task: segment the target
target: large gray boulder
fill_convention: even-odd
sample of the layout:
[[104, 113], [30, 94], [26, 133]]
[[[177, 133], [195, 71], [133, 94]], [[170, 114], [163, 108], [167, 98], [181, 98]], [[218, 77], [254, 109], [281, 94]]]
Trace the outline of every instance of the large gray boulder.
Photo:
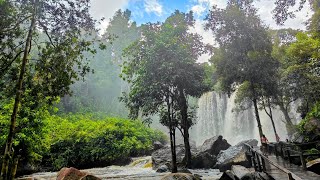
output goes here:
[[242, 146], [233, 146], [225, 150], [221, 151], [217, 157], [217, 159], [216, 168], [217, 168], [221, 171], [223, 171], [230, 170], [232, 165], [241, 165], [245, 167], [250, 167], [250, 162], [246, 155], [246, 152], [244, 147]]
[[[171, 168], [171, 163], [172, 157], [171, 150], [170, 146], [165, 146], [162, 148], [157, 150], [152, 153], [152, 167], [155, 171], [157, 169], [162, 165], [167, 165], [170, 170]], [[180, 165], [183, 163], [183, 160], [185, 152], [184, 145], [182, 144], [176, 146], [177, 164]]]
[[157, 141], [156, 140], [153, 144], [153, 150], [155, 151], [164, 147], [164, 146], [161, 142]]
[[244, 180], [253, 180], [255, 179], [253, 173], [254, 172], [252, 172], [248, 169], [242, 166], [238, 165], [233, 165], [231, 168], [232, 173], [236, 176], [234, 177], [237, 177], [237, 179]]
[[241, 146], [245, 146], [243, 145], [247, 144], [251, 146], [257, 146], [258, 144], [258, 140], [254, 139], [248, 139], [250, 140], [245, 140], [240, 142], [236, 145], [234, 145], [238, 147]]
[[219, 180], [236, 180], [236, 178], [234, 174], [229, 170], [228, 170], [224, 172], [223, 173]]
[[202, 153], [198, 153], [192, 156], [192, 168], [199, 169], [206, 169], [213, 168], [216, 163], [217, 159], [215, 155], [212, 155], [207, 152], [200, 152]]
[[235, 166], [232, 166], [231, 170], [226, 170], [223, 174], [219, 180], [255, 180], [258, 178], [255, 178], [254, 172], [252, 172], [248, 169], [242, 166], [238, 165], [233, 165]]
[[161, 173], [168, 172], [169, 170], [168, 166], [166, 165], [161, 165], [156, 171], [156, 172]]
[[229, 148], [231, 145], [220, 135], [219, 135], [206, 140], [205, 141], [199, 148], [199, 153], [206, 153], [206, 152], [212, 155], [213, 155], [217, 156], [221, 150], [225, 150]]

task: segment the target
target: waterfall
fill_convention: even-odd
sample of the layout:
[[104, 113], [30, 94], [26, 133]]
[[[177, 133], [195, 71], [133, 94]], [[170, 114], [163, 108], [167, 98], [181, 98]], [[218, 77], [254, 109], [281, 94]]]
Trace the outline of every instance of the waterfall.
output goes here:
[[[259, 134], [256, 121], [253, 107], [243, 111], [235, 111], [236, 106], [234, 102], [235, 98], [235, 92], [229, 97], [225, 94], [221, 94], [213, 92], [208, 92], [201, 97], [198, 101], [197, 119], [196, 123], [191, 130], [191, 139], [195, 141], [200, 146], [205, 140], [216, 135], [222, 135], [230, 144], [234, 145], [243, 140], [255, 138], [255, 139], [259, 140]], [[263, 131], [270, 142], [275, 142], [275, 137], [271, 121], [268, 115], [261, 109], [259, 112]], [[273, 115], [277, 132], [281, 140], [288, 138], [285, 126], [283, 113], [277, 109], [273, 109]], [[292, 104], [290, 116], [292, 119], [295, 124], [299, 114], [295, 113], [296, 109], [296, 105]]]

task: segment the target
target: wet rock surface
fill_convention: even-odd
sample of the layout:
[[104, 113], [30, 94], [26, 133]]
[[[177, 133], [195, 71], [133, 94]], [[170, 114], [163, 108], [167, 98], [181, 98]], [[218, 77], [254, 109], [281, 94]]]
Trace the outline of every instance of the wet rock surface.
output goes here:
[[196, 154], [192, 156], [192, 168], [201, 168], [206, 169], [213, 168], [216, 163], [217, 159], [215, 155], [212, 155], [207, 152], [201, 153], [203, 152]]
[[225, 171], [219, 180], [259, 180], [258, 176], [255, 175], [255, 172], [248, 169], [242, 166], [238, 165], [235, 165], [231, 167], [231, 170], [229, 170]]
[[[171, 155], [171, 151], [170, 146], [165, 146], [162, 148], [157, 150], [152, 153], [152, 167], [155, 171], [157, 169], [162, 165], [167, 165], [171, 170], [171, 159], [172, 159]], [[185, 151], [184, 149], [184, 145], [181, 144], [176, 146], [177, 164], [182, 164], [182, 163], [184, 156]]]
[[[217, 161], [217, 155], [223, 150], [227, 150], [230, 146], [230, 144], [221, 136], [216, 136], [206, 140], [199, 148], [191, 147], [192, 161], [192, 168], [204, 168], [208, 169], [209, 168], [213, 168]], [[162, 165], [167, 165], [171, 170], [171, 151], [170, 146], [166, 146], [152, 153], [152, 157], [153, 169], [157, 169]], [[178, 167], [183, 166], [185, 150], [183, 144], [176, 146], [177, 163]]]
[[164, 146], [161, 142], [157, 141], [153, 143], [153, 150], [155, 151], [164, 147]]
[[[99, 178], [103, 180], [111, 179], [132, 180], [160, 180], [171, 172], [158, 173], [150, 167], [148, 168], [143, 168], [143, 165], [138, 165], [134, 167], [127, 165], [129, 166], [112, 166], [101, 168], [95, 168], [82, 170], [80, 171], [86, 172]], [[191, 169], [187, 170], [177, 169], [181, 173], [187, 173], [192, 174], [196, 177], [200, 177], [205, 180], [218, 180], [222, 174], [219, 170], [215, 169]], [[57, 172], [45, 172], [43, 173], [37, 173], [23, 177], [17, 179], [21, 180], [56, 180], [57, 176]], [[140, 157], [143, 159], [151, 159], [151, 157]], [[138, 161], [143, 161], [142, 159]]]
[[238, 147], [241, 146], [243, 147], [246, 143], [247, 144], [251, 146], [257, 146], [258, 145], [258, 141], [255, 139], [248, 139], [250, 140], [246, 140], [242, 141], [235, 145], [236, 146]]
[[68, 168], [64, 167], [66, 168], [63, 168], [58, 172], [56, 180], [99, 180], [101, 179], [93, 175], [86, 173], [88, 172], [81, 171], [77, 169], [72, 167]]
[[159, 173], [168, 172], [169, 171], [169, 167], [166, 165], [162, 165], [155, 171]]
[[245, 151], [245, 149], [241, 146], [232, 146], [226, 150], [221, 151], [218, 156], [217, 159], [216, 168], [223, 172], [227, 170], [231, 170], [231, 166], [234, 165], [241, 165], [245, 167], [249, 167], [250, 166], [250, 162], [247, 157]]
[[217, 136], [213, 137], [204, 141], [204, 143], [198, 148], [200, 153], [204, 153], [206, 152], [212, 155], [213, 155], [217, 156], [221, 150], [225, 150], [229, 148], [231, 145], [221, 136]]

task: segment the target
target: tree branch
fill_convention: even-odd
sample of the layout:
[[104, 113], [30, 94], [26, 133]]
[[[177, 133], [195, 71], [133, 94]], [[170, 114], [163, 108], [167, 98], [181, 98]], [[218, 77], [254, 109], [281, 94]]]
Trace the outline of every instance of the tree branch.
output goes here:
[[56, 47], [53, 42], [52, 39], [47, 30], [48, 28], [45, 26], [44, 25], [39, 19], [38, 21], [40, 25], [43, 29], [49, 40], [52, 46], [54, 46], [56, 49]]
[[4, 29], [0, 32], [5, 33], [6, 33], [17, 28], [17, 26], [23, 22], [27, 19], [32, 17], [32, 15], [28, 16], [17, 22], [12, 28]]
[[1, 78], [12, 64], [24, 51], [21, 51], [17, 54], [16, 55], [5, 67], [1, 69], [1, 76], [0, 76]]

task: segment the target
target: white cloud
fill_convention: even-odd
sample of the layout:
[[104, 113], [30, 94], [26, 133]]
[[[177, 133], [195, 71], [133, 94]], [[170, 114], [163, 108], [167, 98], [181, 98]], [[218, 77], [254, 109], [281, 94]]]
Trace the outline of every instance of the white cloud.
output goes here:
[[156, 0], [145, 0], [145, 5], [144, 3], [145, 9], [145, 11], [148, 13], [154, 13], [158, 16], [161, 16], [163, 12], [163, 6]]
[[195, 13], [195, 14], [199, 16], [204, 13], [206, 9], [204, 5], [203, 4], [199, 4], [194, 6], [190, 9]]
[[118, 9], [122, 9], [128, 4], [129, 0], [92, 0], [91, 2], [91, 6], [90, 11], [91, 15], [96, 19], [100, 19], [103, 17], [106, 19], [100, 24], [99, 28], [104, 29], [108, 26], [109, 20], [114, 14]]
[[[306, 28], [305, 24], [304, 23], [311, 17], [312, 13], [311, 9], [310, 8], [309, 3], [306, 3], [304, 7], [301, 11], [294, 13], [296, 14], [296, 18], [292, 19], [288, 19], [284, 24], [283, 26], [278, 26], [273, 18], [272, 12], [271, 12], [274, 8], [275, 7], [274, 0], [264, 0], [262, 1], [255, 1], [254, 5], [259, 8], [258, 13], [265, 24], [269, 26], [270, 28], [274, 29], [289, 28], [305, 30]], [[295, 7], [291, 8], [291, 10], [295, 10], [298, 8], [299, 4], [298, 3]]]
[[[202, 42], [206, 44], [211, 44], [209, 45], [217, 46], [217, 45], [214, 39], [213, 35], [211, 31], [205, 31], [203, 26], [205, 22], [203, 20], [197, 19], [195, 22], [194, 27], [190, 28], [190, 32], [199, 34], [200, 35], [203, 37]], [[210, 60], [211, 55], [207, 54], [203, 54], [203, 55], [199, 57], [198, 62], [208, 62], [209, 58]]]
[[[296, 18], [292, 19], [288, 19], [285, 23], [284, 26], [278, 26], [273, 18], [272, 11], [276, 5], [274, 4], [275, 0], [255, 0], [254, 3], [255, 7], [258, 7], [258, 13], [263, 22], [271, 28], [275, 29], [286, 28], [300, 29], [305, 30], [305, 27], [306, 28], [304, 23], [309, 19], [312, 12], [308, 3], [306, 3], [304, 8], [299, 12], [296, 13]], [[217, 5], [220, 8], [225, 8], [227, 4], [227, 0], [193, 0], [194, 4], [190, 9], [194, 11], [197, 16], [204, 15], [200, 13], [205, 13], [207, 9], [211, 8], [213, 5]], [[296, 10], [298, 5], [299, 7], [299, 3], [298, 2], [296, 6], [291, 9]], [[203, 10], [202, 8], [207, 8]]]

